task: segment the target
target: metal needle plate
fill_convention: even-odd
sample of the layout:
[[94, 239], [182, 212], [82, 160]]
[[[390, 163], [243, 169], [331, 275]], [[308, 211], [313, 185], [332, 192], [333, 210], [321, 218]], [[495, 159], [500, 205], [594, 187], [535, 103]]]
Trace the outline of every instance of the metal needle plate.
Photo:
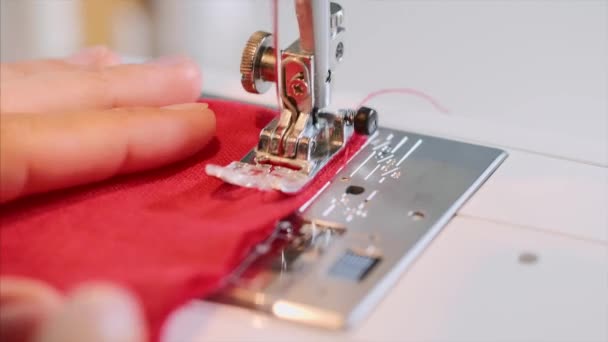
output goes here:
[[478, 189], [507, 156], [502, 150], [406, 132], [380, 128], [367, 144], [335, 178], [322, 189], [320, 193], [296, 213], [297, 220], [284, 221], [271, 237], [258, 245], [241, 266], [226, 281], [226, 286], [214, 299], [221, 302], [245, 306], [270, 313], [284, 319], [334, 329], [343, 328], [354, 324], [367, 314], [446, 224], [467, 199]]

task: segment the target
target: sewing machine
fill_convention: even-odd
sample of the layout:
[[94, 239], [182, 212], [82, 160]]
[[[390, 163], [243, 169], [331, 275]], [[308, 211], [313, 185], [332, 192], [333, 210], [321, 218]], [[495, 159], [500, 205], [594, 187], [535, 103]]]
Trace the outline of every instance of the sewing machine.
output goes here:
[[295, 2], [300, 38], [278, 54], [270, 33], [258, 31], [251, 36], [243, 52], [240, 70], [244, 89], [252, 93], [263, 93], [277, 83], [281, 114], [261, 131], [258, 144], [242, 159], [227, 166], [208, 165], [207, 173], [234, 185], [295, 194], [308, 185], [330, 160], [342, 151], [354, 134], [368, 135], [367, 141], [360, 150], [319, 193], [292, 215], [280, 221], [272, 235], [255, 247], [240, 267], [225, 280], [224, 289], [214, 297], [215, 301], [243, 306], [270, 313], [282, 319], [333, 329], [346, 328], [363, 318], [440, 231], [460, 207], [490, 176], [507, 156], [502, 150], [381, 127], [382, 114], [371, 108], [335, 109], [331, 106], [332, 81], [340, 75], [334, 70], [347, 53], [343, 8], [334, 2], [309, 0]]
[[[317, 329], [309, 324], [296, 324], [272, 316], [270, 299], [258, 310], [197, 299], [183, 306], [168, 323], [164, 341], [495, 341], [607, 341], [608, 312], [606, 284], [608, 223], [605, 213], [608, 206], [606, 85], [608, 41], [606, 1], [565, 2], [399, 1], [356, 0], [339, 2], [344, 6], [347, 37], [343, 62], [332, 73], [334, 88], [331, 104], [339, 108], [348, 108], [376, 89], [406, 86], [426, 92], [451, 110], [444, 116], [424, 100], [413, 96], [381, 95], [367, 104], [378, 111], [380, 128], [390, 128], [501, 148], [510, 154], [482, 187], [463, 205], [430, 244], [420, 242], [415, 262], [406, 259], [406, 269], [375, 293], [385, 296], [375, 305], [361, 305], [364, 319], [349, 329]], [[242, 90], [238, 67], [243, 46], [252, 32], [271, 25], [269, 0], [209, 1], [159, 1], [163, 35], [158, 44], [167, 55], [180, 49], [198, 57], [205, 74], [204, 95], [276, 107], [276, 93], [252, 94]], [[281, 48], [289, 45], [298, 35], [293, 1], [279, 2]], [[343, 285], [335, 300], [361, 285], [319, 273], [318, 279]], [[391, 205], [410, 191], [396, 190], [389, 201], [378, 192], [370, 203]], [[406, 171], [420, 163], [425, 142], [401, 164]], [[361, 284], [372, 285], [386, 258], [367, 274]], [[247, 291], [261, 300], [272, 288]], [[396, 152], [404, 153], [418, 140], [412, 137]], [[365, 177], [373, 170], [371, 162], [357, 171]], [[339, 245], [353, 232], [351, 228], [335, 240]], [[407, 231], [413, 220], [408, 216], [399, 226]], [[404, 216], [411, 210], [405, 201], [398, 205]], [[295, 290], [281, 293], [282, 298], [294, 298]], [[329, 186], [317, 199], [331, 195]], [[365, 185], [364, 199], [372, 193]], [[298, 289], [313, 293], [315, 287]], [[331, 186], [341, 184], [339, 175]]]

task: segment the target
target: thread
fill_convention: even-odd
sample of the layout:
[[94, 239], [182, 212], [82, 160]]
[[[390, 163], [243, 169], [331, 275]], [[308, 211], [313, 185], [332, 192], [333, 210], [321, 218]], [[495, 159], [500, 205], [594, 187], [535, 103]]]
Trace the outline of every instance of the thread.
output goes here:
[[428, 103], [432, 105], [436, 110], [442, 114], [450, 114], [450, 111], [438, 101], [431, 96], [422, 91], [416, 89], [410, 88], [387, 88], [371, 92], [360, 102], [357, 108], [363, 106], [373, 99], [380, 96], [390, 94], [397, 94], [413, 96], [424, 100]]
[[275, 57], [275, 76], [276, 84], [275, 88], [277, 103], [277, 108], [281, 108], [281, 97], [279, 91], [279, 82], [282, 82], [280, 73], [279, 75], [280, 53], [279, 40], [278, 35], [279, 27], [278, 0], [272, 0], [272, 32]]
[[[424, 100], [437, 110], [440, 113], [446, 115], [450, 114], [450, 111], [442, 104], [430, 95], [420, 90], [412, 88], [387, 88], [383, 89], [377, 90], [366, 95], [356, 108], [360, 108], [373, 99], [383, 95], [394, 94], [406, 95], [415, 97]], [[278, 108], [281, 108], [281, 98], [278, 85], [281, 81], [279, 72], [280, 56], [279, 37], [278, 33], [279, 29], [279, 23], [278, 0], [272, 0], [272, 18], [273, 42], [276, 60], [275, 69], [275, 73], [277, 82], [276, 91]]]

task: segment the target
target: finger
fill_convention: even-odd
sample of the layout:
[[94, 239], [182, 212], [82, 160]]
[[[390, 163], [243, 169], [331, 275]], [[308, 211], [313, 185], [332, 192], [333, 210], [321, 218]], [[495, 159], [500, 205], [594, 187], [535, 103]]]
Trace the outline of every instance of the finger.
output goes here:
[[28, 340], [41, 324], [45, 320], [59, 309], [62, 302], [62, 298], [57, 291], [44, 283], [31, 279], [16, 277], [1, 277], [0, 282], [0, 340], [5, 341], [24, 341]]
[[146, 341], [146, 328], [143, 318], [143, 314], [137, 301], [129, 292], [111, 285], [97, 284], [83, 286], [70, 295], [65, 305], [60, 312], [42, 326], [36, 340], [38, 342], [142, 342]]
[[31, 303], [23, 303], [21, 304], [0, 308], [0, 341], [8, 341], [23, 342], [30, 341], [35, 334], [36, 331], [49, 316], [49, 314], [43, 308]]
[[213, 136], [215, 128], [215, 116], [206, 104], [195, 103], [161, 108], [142, 108], [118, 109], [87, 113], [72, 113], [52, 115], [36, 114], [25, 114], [5, 115], [0, 118], [0, 202], [4, 202], [26, 195], [102, 180], [117, 174], [127, 173], [161, 166], [187, 157], [202, 149]]
[[106, 66], [117, 65], [121, 63], [121, 59], [120, 55], [114, 52], [108, 48], [104, 46], [96, 46], [84, 49], [64, 59], [66, 63], [70, 64], [88, 66], [93, 66], [102, 67]]
[[48, 111], [73, 111], [85, 109], [105, 109], [117, 107], [162, 106], [178, 103], [194, 102], [201, 94], [201, 74], [197, 64], [184, 56], [158, 60], [153, 63], [133, 65], [117, 65], [93, 71], [89, 70], [79, 70], [67, 72], [53, 72], [37, 74], [24, 78], [1, 83], [0, 110], [4, 112], [15, 112], [26, 113]]
[[104, 46], [94, 46], [80, 51], [64, 59], [45, 59], [1, 64], [1, 71], [0, 75], [3, 81], [5, 81], [20, 77], [24, 77], [43, 72], [71, 71], [82, 69], [94, 69], [120, 64], [120, 56]]

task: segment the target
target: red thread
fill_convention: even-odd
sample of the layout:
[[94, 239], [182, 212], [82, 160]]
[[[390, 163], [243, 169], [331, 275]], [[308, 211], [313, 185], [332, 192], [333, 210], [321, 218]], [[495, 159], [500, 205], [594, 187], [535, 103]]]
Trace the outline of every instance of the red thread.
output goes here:
[[[438, 111], [443, 114], [450, 114], [450, 111], [438, 101], [431, 96], [419, 90], [411, 88], [389, 88], [385, 89], [382, 89], [369, 93], [360, 103], [356, 108], [358, 108], [364, 105], [371, 100], [379, 96], [389, 94], [400, 94], [413, 96], [424, 100], [429, 103]], [[281, 97], [279, 91], [280, 73], [279, 75], [280, 54], [278, 33], [279, 29], [278, 6], [278, 0], [272, 0], [273, 40], [273, 44], [275, 48], [275, 55], [277, 63], [275, 65], [275, 77], [277, 81], [276, 91], [278, 104], [278, 108], [281, 108]]]
[[364, 105], [373, 99], [379, 96], [389, 94], [399, 94], [415, 96], [424, 100], [431, 104], [435, 109], [443, 114], [450, 114], [450, 111], [438, 101], [429, 95], [419, 90], [414, 89], [410, 88], [389, 88], [372, 92], [365, 97], [360, 103], [357, 107], [358, 108]]

